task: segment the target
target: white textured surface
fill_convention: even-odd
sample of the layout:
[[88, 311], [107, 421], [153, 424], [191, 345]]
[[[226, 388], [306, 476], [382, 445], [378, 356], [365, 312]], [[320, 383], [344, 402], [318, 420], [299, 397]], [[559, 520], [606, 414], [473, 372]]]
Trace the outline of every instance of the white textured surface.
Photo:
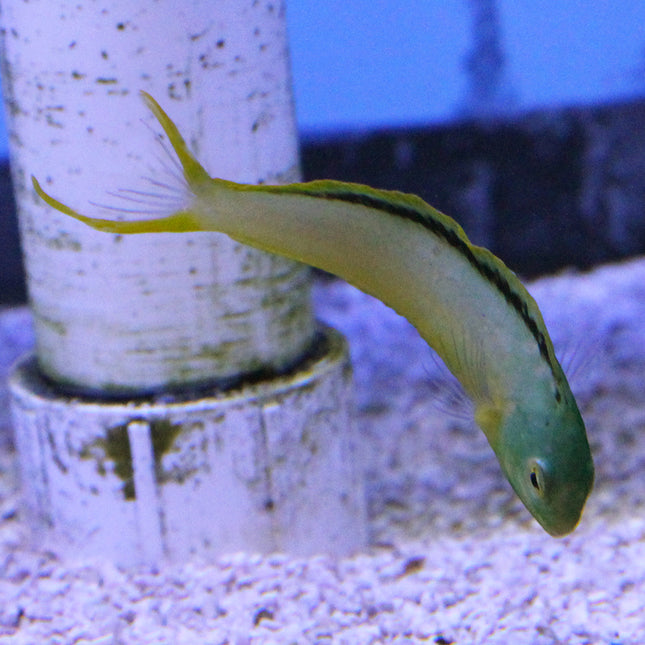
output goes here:
[[539, 282], [532, 288], [559, 343], [579, 353], [572, 358], [579, 366], [574, 383], [584, 411], [596, 462], [596, 486], [577, 532], [558, 541], [539, 530], [510, 491], [482, 434], [458, 419], [440, 416], [429, 385], [436, 370], [427, 350], [407, 324], [377, 302], [338, 282], [321, 286], [316, 294], [321, 314], [349, 334], [355, 360], [360, 411], [359, 422], [370, 467], [369, 494], [373, 548], [368, 553], [344, 560], [234, 554], [206, 567], [197, 563], [160, 569], [119, 570], [101, 561], [58, 562], [46, 553], [27, 550], [9, 454], [2, 453], [0, 493], [0, 643], [206, 643], [214, 645], [436, 643], [637, 645], [645, 642], [645, 486], [645, 387], [645, 261], [638, 261], [580, 276], [567, 275]]

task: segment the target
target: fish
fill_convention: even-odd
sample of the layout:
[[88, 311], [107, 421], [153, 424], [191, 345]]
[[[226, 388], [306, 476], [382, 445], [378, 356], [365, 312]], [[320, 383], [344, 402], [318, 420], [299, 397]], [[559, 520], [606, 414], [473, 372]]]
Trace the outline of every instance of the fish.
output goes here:
[[97, 230], [114, 234], [213, 232], [224, 233], [236, 241], [316, 267], [333, 274], [377, 298], [408, 319], [456, 377], [473, 404], [475, 422], [484, 433], [510, 485], [534, 518], [551, 535], [558, 538], [575, 530], [594, 481], [593, 460], [583, 418], [556, 354], [538, 305], [513, 271], [489, 250], [472, 244], [457, 222], [414, 195], [335, 180], [321, 180], [280, 185], [244, 184], [210, 176], [189, 149], [175, 124], [153, 97], [143, 91], [140, 95], [163, 129], [181, 167], [182, 193], [169, 212], [133, 220], [90, 218], [50, 196], [32, 176], [34, 191], [50, 206]]

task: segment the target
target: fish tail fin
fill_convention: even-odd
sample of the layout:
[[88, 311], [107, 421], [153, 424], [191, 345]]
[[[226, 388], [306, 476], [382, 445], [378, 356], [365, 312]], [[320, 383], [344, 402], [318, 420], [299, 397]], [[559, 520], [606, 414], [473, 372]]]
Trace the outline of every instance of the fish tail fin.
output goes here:
[[161, 125], [179, 161], [185, 182], [181, 181], [181, 186], [173, 186], [150, 178], [146, 178], [152, 185], [151, 191], [129, 190], [122, 189], [109, 193], [112, 196], [144, 207], [132, 209], [102, 204], [93, 204], [103, 209], [123, 213], [157, 214], [158, 217], [125, 221], [121, 220], [104, 219], [86, 216], [71, 208], [49, 195], [42, 187], [36, 178], [32, 176], [32, 185], [37, 194], [51, 207], [97, 230], [120, 234], [128, 234], [160, 232], [187, 232], [204, 230], [204, 222], [200, 221], [195, 211], [196, 197], [202, 187], [210, 185], [212, 181], [206, 171], [190, 151], [175, 124], [152, 96], [141, 90], [142, 99]]

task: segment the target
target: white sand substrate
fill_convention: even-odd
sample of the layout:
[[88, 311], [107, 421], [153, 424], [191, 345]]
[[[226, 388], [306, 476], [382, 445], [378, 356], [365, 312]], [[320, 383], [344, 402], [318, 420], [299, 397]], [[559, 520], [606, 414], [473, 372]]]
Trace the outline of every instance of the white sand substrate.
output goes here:
[[[571, 273], [539, 281], [530, 287], [540, 304], [557, 347], [564, 347], [573, 372], [571, 379], [585, 417], [596, 464], [596, 484], [579, 528], [569, 537], [553, 540], [538, 527], [514, 496], [484, 438], [459, 405], [456, 414], [446, 414], [446, 389], [434, 385], [443, 378], [427, 347], [406, 322], [380, 303], [341, 283], [322, 281], [314, 294], [320, 317], [343, 331], [350, 339], [355, 370], [358, 419], [368, 471], [371, 547], [363, 553], [342, 560], [326, 555], [303, 559], [283, 555], [230, 554], [213, 563], [194, 562], [151, 569], [120, 570], [106, 561], [61, 561], [55, 555], [29, 546], [29, 530], [22, 520], [14, 454], [0, 447], [0, 644], [155, 644], [269, 645], [411, 643], [513, 645], [643, 645], [645, 635], [645, 261], [638, 260], [580, 275]], [[10, 359], [32, 343], [28, 311], [17, 309], [0, 312], [0, 370], [5, 372]], [[7, 423], [4, 393], [0, 391], [0, 425]]]

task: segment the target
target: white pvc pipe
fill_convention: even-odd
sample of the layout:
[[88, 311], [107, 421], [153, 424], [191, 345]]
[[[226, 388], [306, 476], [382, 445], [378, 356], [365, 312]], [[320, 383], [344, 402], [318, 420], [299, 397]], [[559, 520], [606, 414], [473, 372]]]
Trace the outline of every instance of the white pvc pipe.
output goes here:
[[99, 234], [53, 211], [34, 196], [29, 177], [34, 173], [50, 192], [82, 209], [96, 212], [91, 201], [144, 209], [151, 207], [117, 199], [107, 192], [121, 189], [158, 190], [143, 177], [180, 185], [165, 169], [171, 165], [147, 124], [157, 128], [137, 95], [142, 88], [156, 97], [177, 123], [197, 155], [211, 174], [245, 182], [294, 180], [298, 178], [296, 131], [291, 99], [283, 4], [232, 0], [106, 2], [39, 0], [22, 2], [2, 1], [4, 37], [4, 91], [9, 110], [10, 147], [40, 367], [53, 380], [79, 388], [121, 394], [202, 382], [260, 369], [278, 367], [298, 359], [314, 337], [306, 273], [302, 266], [237, 245], [222, 236], [207, 235], [119, 237]]

